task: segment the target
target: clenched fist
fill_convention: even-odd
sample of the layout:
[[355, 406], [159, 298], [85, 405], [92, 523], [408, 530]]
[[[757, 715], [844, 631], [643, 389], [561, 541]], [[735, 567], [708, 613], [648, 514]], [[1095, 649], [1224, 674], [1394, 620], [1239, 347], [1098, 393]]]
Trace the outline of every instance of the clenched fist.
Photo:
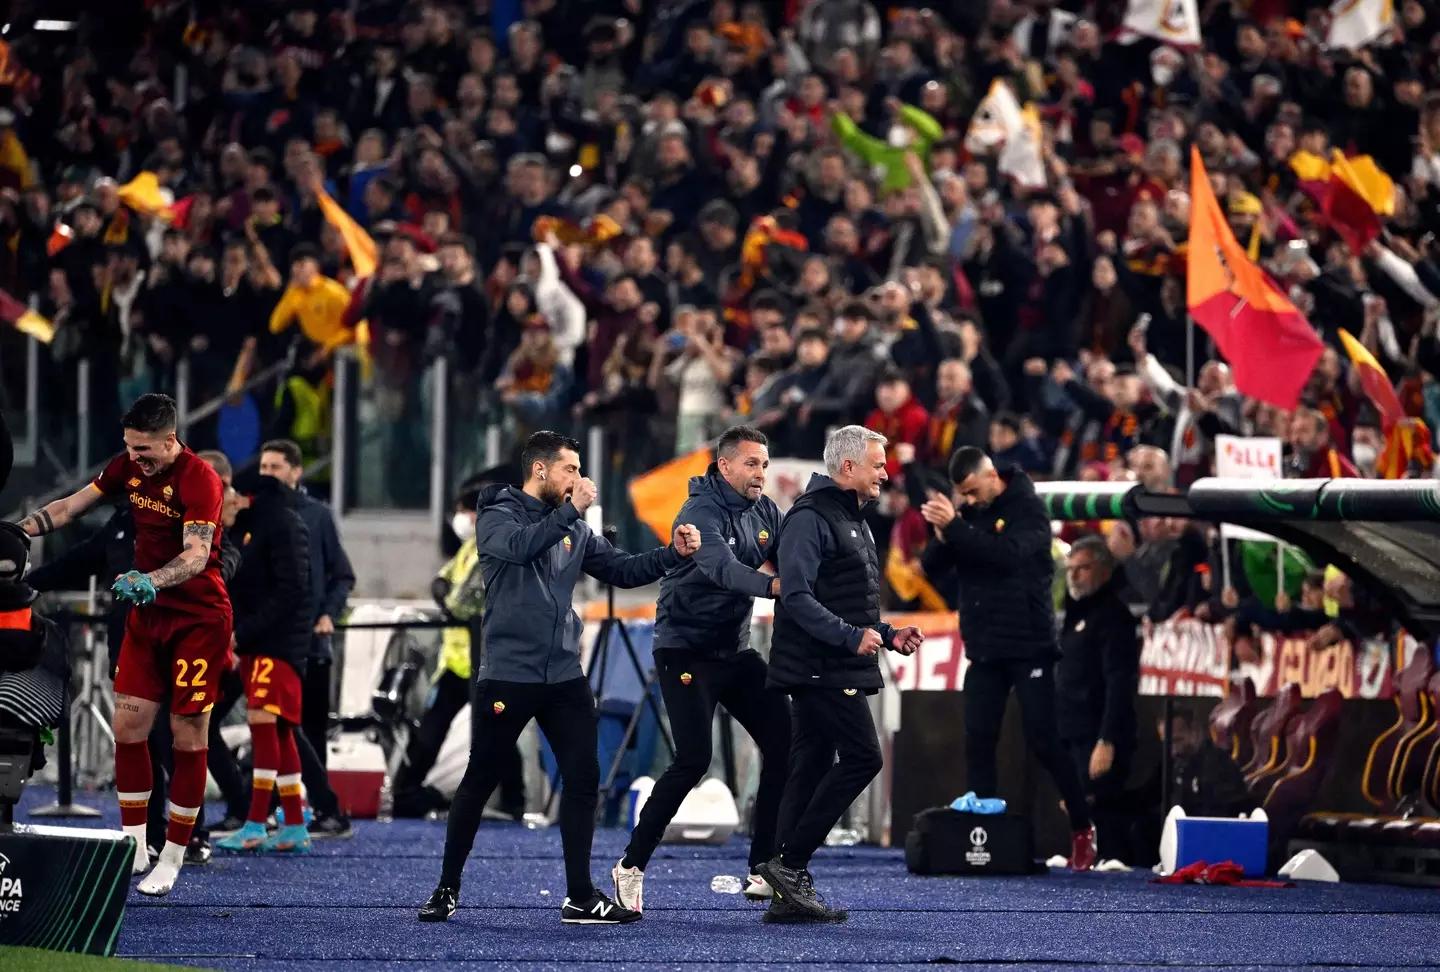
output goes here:
[[917, 626], [907, 626], [894, 631], [892, 642], [892, 650], [906, 656], [914, 654], [924, 641], [924, 635]]
[[675, 527], [672, 543], [675, 550], [681, 557], [686, 558], [691, 557], [701, 546], [701, 537], [698, 528], [688, 523]]
[[856, 652], [862, 656], [874, 656], [883, 644], [883, 639], [877, 631], [868, 628], [863, 630], [862, 637]]
[[594, 503], [598, 495], [597, 487], [590, 478], [581, 478], [574, 486], [571, 497], [571, 502], [575, 509], [582, 514]]

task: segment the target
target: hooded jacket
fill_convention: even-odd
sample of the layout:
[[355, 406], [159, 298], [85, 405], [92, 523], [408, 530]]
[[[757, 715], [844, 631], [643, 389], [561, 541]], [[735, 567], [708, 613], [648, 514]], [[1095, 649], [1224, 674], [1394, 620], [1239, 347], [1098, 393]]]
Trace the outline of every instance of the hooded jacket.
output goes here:
[[227, 586], [234, 611], [234, 635], [238, 655], [267, 656], [288, 662], [302, 676], [310, 651], [315, 615], [309, 561], [309, 534], [297, 508], [300, 496], [274, 477], [260, 476], [247, 509], [241, 511], [232, 532], [239, 538], [242, 562]]
[[633, 588], [656, 582], [682, 560], [671, 546], [636, 555], [624, 553], [593, 532], [569, 500], [556, 509], [514, 487], [494, 484], [480, 493], [476, 533], [486, 599], [482, 625], [484, 649], [476, 679], [528, 683], [558, 683], [582, 677], [579, 640], [584, 625], [572, 606], [574, 588], [582, 573], [619, 588]]
[[692, 524], [701, 531], [701, 549], [664, 577], [657, 605], [655, 647], [704, 650], [709, 653], [728, 655], [749, 648], [753, 598], [770, 596], [771, 576], [755, 569], [771, 558], [780, 530], [782, 515], [776, 505], [767, 495], [751, 502], [722, 478], [713, 462], [705, 475], [689, 479], [689, 496], [674, 523]]
[[1121, 595], [1126, 583], [1124, 568], [1117, 566], [1113, 574], [1093, 595], [1077, 600], [1067, 594], [1060, 636], [1061, 657], [1056, 670], [1057, 719], [1062, 739], [1092, 742], [1103, 739], [1123, 750], [1135, 748], [1137, 728], [1135, 706], [1139, 675], [1140, 645], [1136, 620]]
[[1053, 659], [1057, 652], [1053, 589], [1055, 567], [1051, 551], [1050, 521], [1029, 477], [1016, 468], [1000, 471], [1008, 485], [987, 508], [966, 507], [943, 531], [944, 541], [930, 541], [921, 562], [927, 576], [939, 576], [953, 568], [958, 580], [957, 606], [966, 655], [972, 662]]
[[785, 690], [801, 688], [835, 688], [872, 694], [882, 687], [878, 655], [862, 656], [857, 652], [865, 627], [878, 631], [886, 648], [893, 646], [894, 628], [880, 620], [880, 564], [873, 536], [864, 519], [864, 507], [853, 490], [844, 490], [829, 477], [816, 474], [786, 516], [776, 553], [781, 581], [781, 597], [776, 605], [767, 687]]

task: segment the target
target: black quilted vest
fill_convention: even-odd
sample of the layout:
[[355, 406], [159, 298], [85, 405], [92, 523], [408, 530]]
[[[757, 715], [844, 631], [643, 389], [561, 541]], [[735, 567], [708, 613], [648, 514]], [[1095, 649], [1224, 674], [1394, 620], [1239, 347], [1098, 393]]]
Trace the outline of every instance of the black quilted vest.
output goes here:
[[[832, 535], [814, 581], [813, 592], [820, 604], [843, 621], [858, 627], [872, 627], [881, 621], [880, 593], [881, 567], [873, 536], [865, 522], [855, 493], [830, 486], [807, 490], [797, 499], [786, 518], [787, 525], [796, 512], [808, 508], [819, 514], [829, 526]], [[825, 644], [814, 638], [788, 615], [782, 598], [775, 606], [768, 682], [781, 688], [818, 687], [875, 691], [883, 686], [877, 656], [858, 656], [850, 646]], [[777, 557], [784, 559], [784, 529], [782, 525]]]

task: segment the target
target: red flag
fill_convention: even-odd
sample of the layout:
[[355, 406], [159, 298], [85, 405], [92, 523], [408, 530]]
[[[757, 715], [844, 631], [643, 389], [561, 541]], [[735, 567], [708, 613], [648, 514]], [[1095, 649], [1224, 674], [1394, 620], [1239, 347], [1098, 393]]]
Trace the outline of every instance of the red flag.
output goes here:
[[1381, 228], [1380, 218], [1369, 202], [1342, 179], [1332, 177], [1326, 185], [1322, 199], [1322, 210], [1330, 225], [1356, 255], [1361, 254], [1367, 244], [1380, 236]]
[[1249, 259], [1227, 223], [1212, 188], [1198, 149], [1192, 147], [1191, 193], [1192, 203], [1188, 250], [1187, 303], [1192, 319], [1209, 333], [1232, 368], [1236, 387], [1241, 393], [1288, 410], [1296, 408], [1302, 390], [1323, 351], [1323, 342], [1300, 312], [1257, 265]]
[[1381, 416], [1383, 430], [1388, 433], [1396, 423], [1405, 418], [1405, 413], [1395, 389], [1383, 368], [1363, 344], [1347, 331], [1342, 328], [1339, 332], [1340, 340], [1350, 359], [1363, 389]]

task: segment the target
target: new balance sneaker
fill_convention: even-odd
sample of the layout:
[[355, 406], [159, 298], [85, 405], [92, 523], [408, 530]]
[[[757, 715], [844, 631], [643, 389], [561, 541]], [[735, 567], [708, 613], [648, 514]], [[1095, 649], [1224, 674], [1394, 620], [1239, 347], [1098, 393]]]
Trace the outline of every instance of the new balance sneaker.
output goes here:
[[312, 839], [351, 839], [354, 835], [354, 830], [350, 819], [343, 815], [318, 815], [308, 822], [308, 831]]
[[613, 868], [612, 875], [615, 891], [615, 901], [627, 909], [637, 912], [643, 912], [643, 892], [644, 872], [638, 867], [624, 867], [624, 858], [622, 857]]
[[277, 853], [296, 854], [307, 853], [311, 848], [310, 835], [305, 826], [301, 825], [281, 827], [272, 837], [268, 838], [261, 849], [267, 853]]
[[774, 894], [774, 890], [765, 879], [755, 871], [751, 871], [748, 876], [747, 884], [743, 892], [745, 898], [752, 901], [772, 900]]
[[437, 887], [420, 911], [418, 917], [421, 922], [446, 922], [457, 912], [459, 887], [443, 885]]
[[263, 822], [247, 821], [239, 830], [228, 836], [215, 841], [215, 846], [223, 850], [237, 852], [260, 850], [269, 838], [269, 834]]
[[208, 864], [212, 857], [212, 849], [209, 841], [206, 837], [194, 836], [189, 841], [184, 857], [185, 866], [203, 866]]
[[1070, 861], [1071, 870], [1078, 872], [1089, 871], [1095, 864], [1097, 855], [1096, 844], [1096, 829], [1093, 824], [1083, 830], [1072, 832], [1072, 853]]
[[772, 889], [773, 897], [764, 920], [773, 923], [828, 923], [842, 921], [849, 917], [846, 912], [828, 908], [814, 888], [813, 881], [808, 871], [787, 867], [779, 856], [756, 867], [756, 871]]
[[582, 902], [576, 902], [567, 896], [562, 904], [562, 922], [574, 924], [624, 924], [640, 920], [643, 916], [640, 911], [627, 908], [613, 901], [597, 890], [590, 898]]
[[[304, 805], [303, 811], [304, 824], [307, 826], [314, 820], [315, 816], [314, 812], [309, 805]], [[276, 811], [275, 817], [276, 827], [283, 828], [287, 826], [283, 807]]]

